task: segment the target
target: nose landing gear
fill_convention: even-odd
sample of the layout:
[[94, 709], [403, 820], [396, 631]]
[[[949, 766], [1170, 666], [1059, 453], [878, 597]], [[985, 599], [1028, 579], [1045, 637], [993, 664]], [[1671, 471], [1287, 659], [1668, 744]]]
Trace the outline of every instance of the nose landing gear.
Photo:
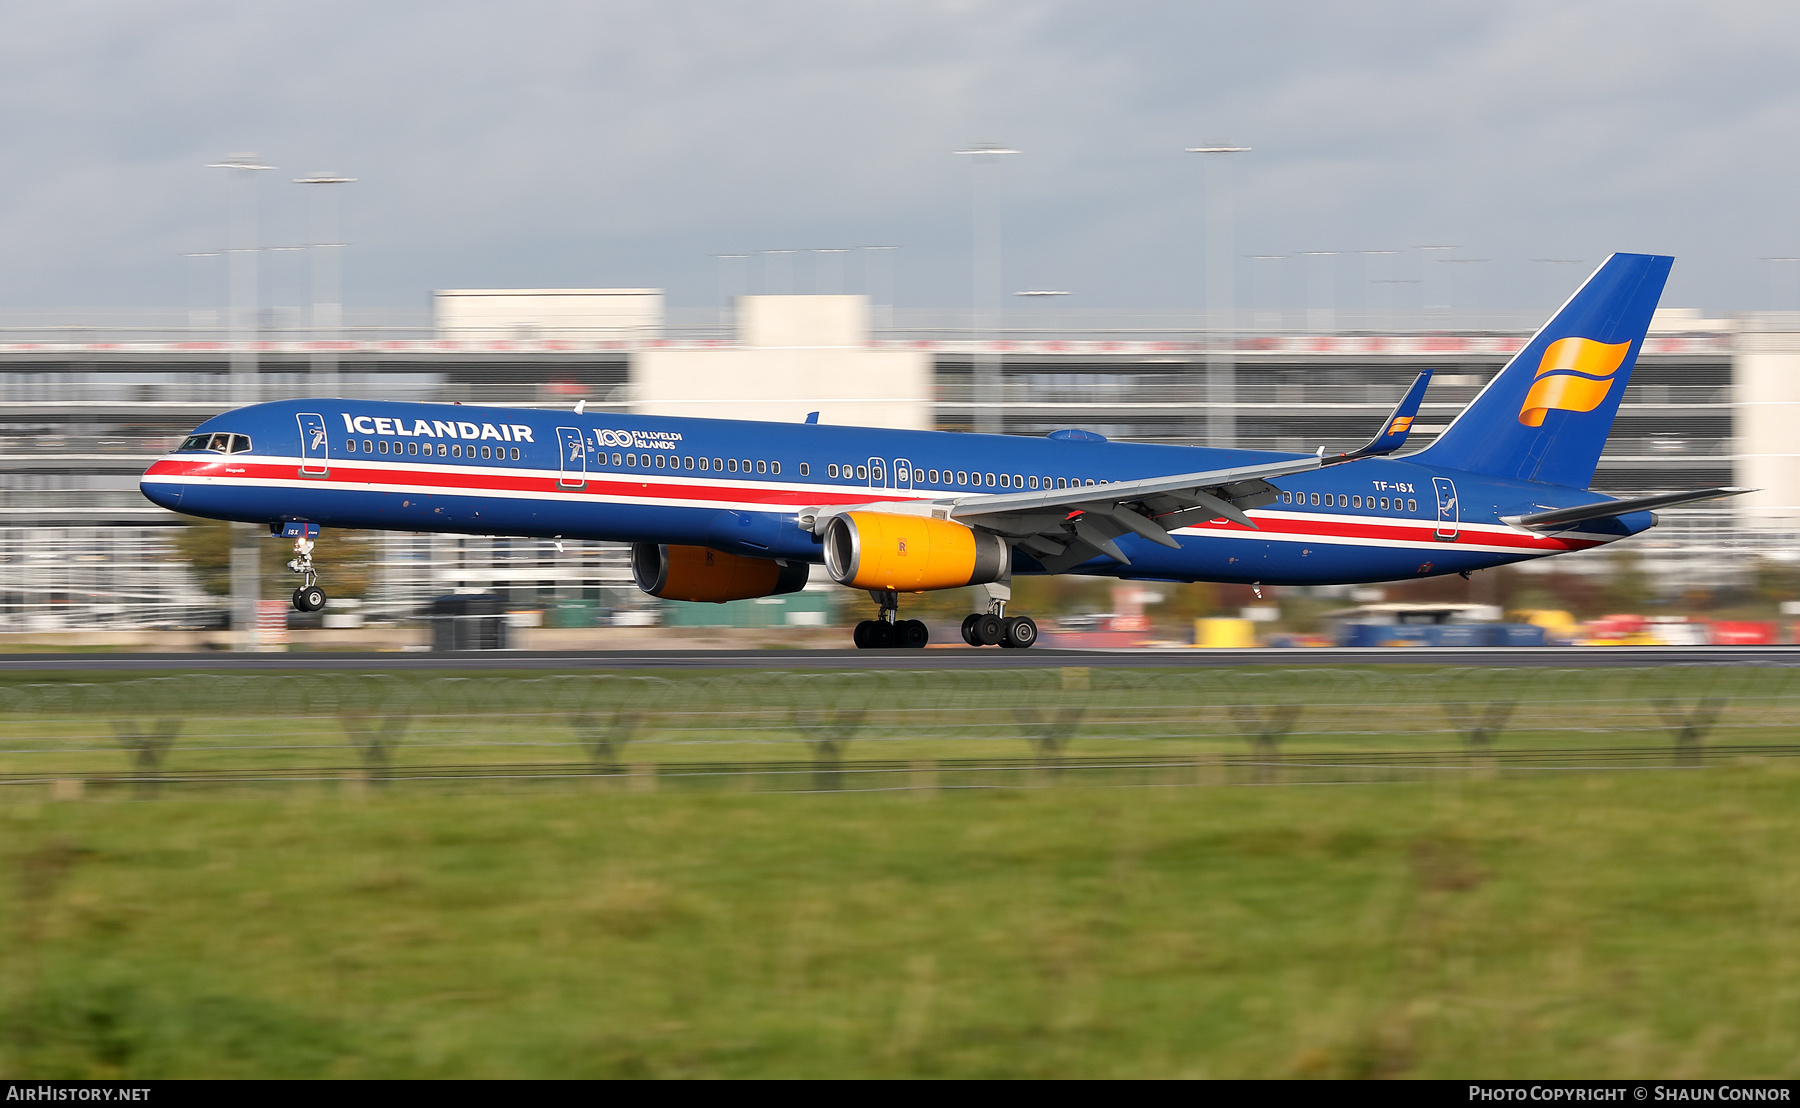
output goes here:
[[853, 644], [860, 649], [901, 648], [923, 648], [929, 641], [929, 631], [921, 620], [898, 620], [898, 594], [891, 590], [870, 590], [870, 596], [878, 603], [879, 613], [877, 619], [859, 622], [853, 632]]
[[328, 604], [328, 596], [318, 584], [312, 556], [319, 530], [318, 525], [300, 522], [271, 525], [271, 531], [281, 536], [294, 538], [294, 558], [287, 563], [287, 569], [302, 576], [302, 583], [292, 594], [292, 605], [297, 611], [310, 612], [322, 610]]

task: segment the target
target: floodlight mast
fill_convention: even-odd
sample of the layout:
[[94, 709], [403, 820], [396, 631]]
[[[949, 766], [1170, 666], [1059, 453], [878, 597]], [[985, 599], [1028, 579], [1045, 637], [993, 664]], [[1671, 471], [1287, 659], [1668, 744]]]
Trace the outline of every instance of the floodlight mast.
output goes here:
[[257, 356], [255, 348], [258, 291], [255, 194], [252, 190], [254, 173], [277, 168], [260, 162], [254, 153], [229, 154], [222, 162], [207, 164], [206, 168], [219, 168], [229, 171], [229, 220], [227, 253], [229, 258], [228, 326], [231, 345], [231, 391], [234, 404], [241, 406], [257, 402]]
[[[256, 341], [257, 287], [257, 251], [253, 183], [255, 173], [276, 168], [260, 162], [254, 153], [238, 153], [205, 167], [228, 170], [229, 208], [228, 248], [229, 282], [230, 391], [236, 407], [258, 402]], [[230, 573], [233, 650], [252, 651], [262, 648], [257, 622], [260, 585], [259, 562], [260, 544], [256, 529], [245, 524], [231, 524]]]
[[997, 348], [1001, 323], [1001, 233], [999, 211], [997, 168], [1002, 157], [1023, 152], [997, 143], [978, 143], [952, 153], [971, 158], [972, 174], [972, 344], [973, 424], [977, 433], [1003, 433], [1005, 428], [1002, 357]]
[[[1206, 348], [1206, 444], [1216, 448], [1230, 448], [1236, 445], [1234, 332], [1233, 205], [1227, 157], [1209, 157], [1206, 164], [1205, 203], [1207, 337]], [[1250, 152], [1251, 147], [1215, 143], [1198, 147], [1186, 148], [1186, 152], [1207, 155], [1227, 155]]]
[[[336, 189], [324, 188], [312, 191], [312, 240], [308, 245], [311, 262], [313, 289], [311, 371], [316, 391], [328, 397], [339, 392], [337, 342], [342, 338], [342, 315], [339, 250], [348, 245], [338, 239]], [[331, 186], [354, 183], [356, 178], [323, 173], [315, 173], [293, 181], [298, 184]]]

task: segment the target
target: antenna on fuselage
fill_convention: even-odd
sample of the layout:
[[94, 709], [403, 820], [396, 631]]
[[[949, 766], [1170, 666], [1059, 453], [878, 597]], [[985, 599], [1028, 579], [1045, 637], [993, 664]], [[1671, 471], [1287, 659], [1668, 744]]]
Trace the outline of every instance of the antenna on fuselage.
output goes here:
[[574, 408], [575, 414], [583, 414], [586, 401], [583, 399], [577, 402]]

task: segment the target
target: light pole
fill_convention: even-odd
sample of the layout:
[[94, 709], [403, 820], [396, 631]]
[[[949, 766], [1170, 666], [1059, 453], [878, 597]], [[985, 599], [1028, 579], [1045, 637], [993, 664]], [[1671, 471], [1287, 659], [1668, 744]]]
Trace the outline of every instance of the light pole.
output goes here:
[[1255, 331], [1280, 331], [1284, 328], [1283, 291], [1283, 270], [1279, 263], [1286, 260], [1286, 255], [1249, 255], [1245, 258], [1253, 263], [1249, 271], [1251, 303], [1248, 307], [1250, 328]]
[[1001, 354], [992, 346], [999, 337], [1001, 309], [1001, 231], [998, 206], [998, 167], [1002, 157], [1022, 153], [995, 143], [979, 143], [953, 153], [971, 158], [972, 172], [972, 338], [974, 349], [972, 367], [974, 427], [978, 433], [1002, 433], [1005, 427]]
[[[787, 295], [792, 293], [792, 255], [797, 252], [794, 248], [757, 251], [762, 260], [761, 274], [764, 294]], [[775, 258], [779, 258], [781, 263], [781, 279], [778, 283], [774, 278], [775, 268], [771, 260]], [[780, 287], [774, 288], [777, 283]]]
[[734, 268], [730, 263], [736, 262], [743, 263], [743, 269], [748, 267], [749, 254], [713, 254], [718, 264], [718, 280], [720, 300], [719, 324], [727, 339], [731, 339], [735, 334], [735, 301], [737, 296], [747, 293], [748, 274], [740, 274], [741, 280], [732, 280], [729, 271]]
[[1301, 255], [1308, 258], [1308, 292], [1307, 325], [1309, 330], [1320, 333], [1329, 332], [1335, 329], [1335, 266], [1326, 260], [1337, 256], [1339, 251], [1301, 251]]
[[[1470, 288], [1471, 277], [1465, 277], [1459, 285], [1453, 278], [1451, 285], [1451, 295], [1446, 299], [1451, 302], [1446, 305], [1448, 321], [1450, 312], [1454, 310], [1454, 303], [1459, 300], [1464, 301], [1472, 313], [1469, 330], [1478, 330], [1479, 319], [1473, 315], [1473, 309], [1481, 300], [1478, 288]], [[1482, 258], [1439, 258], [1440, 264], [1467, 266], [1484, 264], [1490, 259]], [[1471, 275], [1477, 271], [1461, 270], [1453, 271]]]
[[[1434, 309], [1441, 310], [1447, 318], [1449, 303], [1432, 304], [1433, 274], [1428, 265], [1421, 265], [1421, 310], [1422, 316], [1421, 329], [1426, 329]], [[1461, 248], [1455, 245], [1421, 245], [1414, 248], [1419, 251], [1428, 253], [1453, 251]], [[1441, 298], [1448, 300], [1440, 286], [1437, 291]]]
[[229, 171], [229, 223], [227, 252], [229, 257], [229, 330], [231, 345], [231, 392], [234, 405], [241, 406], [257, 402], [257, 354], [254, 348], [257, 326], [256, 208], [253, 184], [255, 172], [275, 169], [273, 165], [261, 164], [254, 153], [229, 154], [221, 163], [208, 163], [207, 168], [221, 168]]
[[[230, 219], [228, 235], [229, 281], [230, 388], [234, 406], [253, 404], [258, 400], [256, 336], [257, 288], [254, 174], [275, 167], [260, 163], [253, 153], [240, 153], [205, 167], [228, 169]], [[233, 649], [254, 651], [261, 645], [256, 622], [260, 590], [258, 533], [251, 524], [230, 524], [230, 566]]]
[[844, 274], [843, 255], [849, 252], [849, 248], [813, 248], [814, 262], [814, 293], [833, 295], [842, 294]]
[[1236, 443], [1234, 334], [1233, 203], [1228, 155], [1249, 152], [1251, 148], [1219, 143], [1193, 148], [1186, 148], [1186, 152], [1210, 155], [1206, 160], [1205, 191], [1205, 222], [1207, 265], [1206, 285], [1208, 325], [1206, 389], [1208, 446], [1230, 449]]
[[[1390, 331], [1394, 329], [1392, 306], [1392, 282], [1370, 276], [1372, 265], [1368, 258], [1388, 259], [1397, 254], [1398, 250], [1364, 250], [1357, 253], [1364, 258], [1363, 273], [1366, 283], [1384, 285], [1383, 293], [1384, 309], [1379, 319], [1375, 318], [1375, 312], [1368, 308], [1366, 295], [1364, 299], [1363, 326], [1369, 330], [1384, 329]], [[1392, 277], [1388, 272], [1391, 262], [1385, 262], [1380, 266], [1385, 277]]]
[[[311, 371], [316, 391], [328, 396], [336, 395], [339, 388], [337, 343], [341, 336], [342, 315], [339, 256], [336, 252], [347, 245], [338, 239], [336, 191], [331, 188], [314, 188], [311, 194], [312, 240], [309, 244], [313, 286]], [[357, 179], [325, 173], [315, 173], [294, 181], [302, 185], [331, 186], [352, 183]]]
[[894, 294], [893, 253], [900, 247], [889, 245], [873, 245], [860, 248], [864, 253], [864, 275], [871, 301], [871, 330], [877, 333], [889, 331], [893, 326]]
[[1048, 303], [1058, 298], [1069, 296], [1069, 290], [1023, 290], [1013, 293], [1017, 297], [1023, 298], [1028, 301], [1042, 303]]

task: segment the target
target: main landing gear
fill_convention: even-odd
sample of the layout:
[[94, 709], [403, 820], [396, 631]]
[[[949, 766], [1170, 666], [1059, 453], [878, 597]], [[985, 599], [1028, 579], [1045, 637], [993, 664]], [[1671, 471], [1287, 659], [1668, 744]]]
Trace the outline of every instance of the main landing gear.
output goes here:
[[302, 576], [302, 584], [292, 593], [292, 605], [297, 611], [310, 612], [322, 610], [328, 604], [328, 596], [318, 584], [312, 556], [318, 531], [317, 525], [303, 523], [273, 524], [271, 530], [284, 537], [290, 535], [294, 537], [294, 558], [286, 564], [289, 570]]
[[1006, 617], [995, 611], [984, 613], [972, 613], [964, 619], [961, 628], [963, 640], [971, 646], [987, 646], [998, 645], [1004, 648], [1025, 649], [1034, 645], [1039, 637], [1035, 622], [1028, 617]]
[[858, 622], [853, 633], [853, 644], [860, 649], [899, 648], [923, 648], [929, 642], [929, 632], [922, 620], [898, 620], [898, 594], [890, 590], [870, 590], [871, 597], [876, 601], [879, 611], [877, 619]]

